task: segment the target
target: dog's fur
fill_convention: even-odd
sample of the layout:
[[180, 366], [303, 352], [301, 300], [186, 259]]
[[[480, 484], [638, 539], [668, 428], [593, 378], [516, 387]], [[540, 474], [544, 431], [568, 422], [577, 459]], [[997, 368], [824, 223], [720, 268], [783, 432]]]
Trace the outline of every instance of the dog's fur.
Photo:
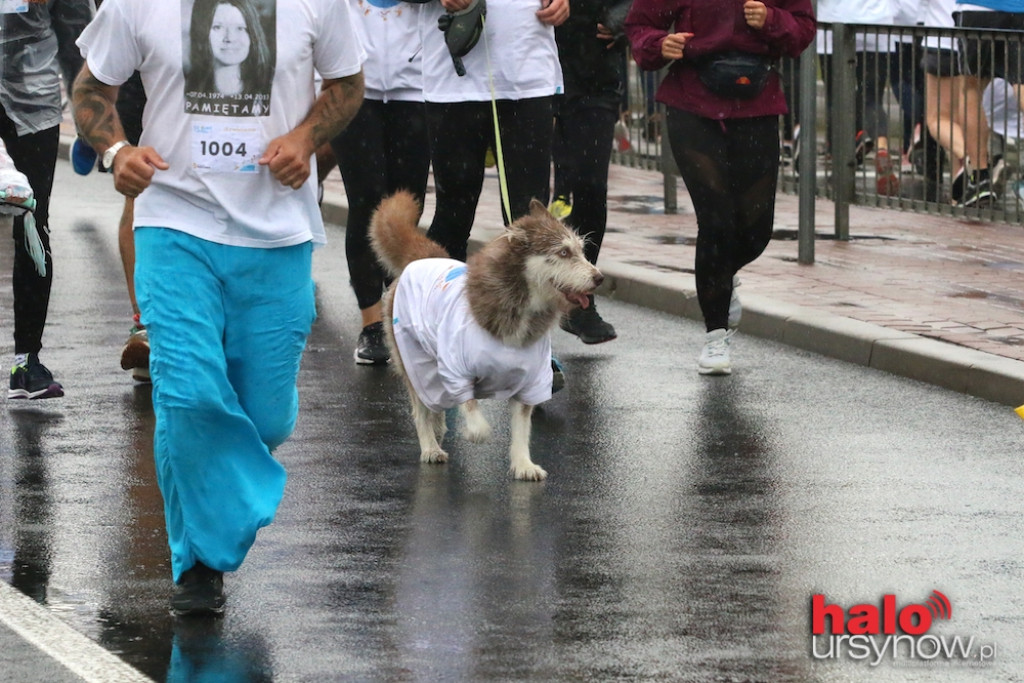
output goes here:
[[[539, 201], [532, 200], [529, 214], [519, 219], [468, 260], [465, 291], [473, 317], [479, 325], [506, 346], [525, 347], [546, 336], [564, 313], [589, 303], [588, 297], [604, 278], [583, 256], [583, 243], [579, 236], [553, 217]], [[446, 431], [444, 414], [431, 412], [419, 398], [405, 374], [393, 328], [393, 295], [404, 267], [416, 259], [449, 257], [443, 248], [425, 236], [417, 227], [422, 209], [411, 193], [401, 191], [382, 201], [371, 221], [371, 242], [378, 259], [395, 278], [384, 298], [384, 327], [394, 369], [403, 377], [412, 403], [412, 411], [421, 449], [421, 462], [446, 463], [448, 455], [439, 445]], [[510, 403], [511, 423], [510, 471], [517, 480], [543, 480], [547, 472], [531, 461], [529, 448], [532, 408], [513, 399]], [[463, 436], [476, 443], [489, 440], [491, 429], [474, 398], [459, 407], [464, 419]]]

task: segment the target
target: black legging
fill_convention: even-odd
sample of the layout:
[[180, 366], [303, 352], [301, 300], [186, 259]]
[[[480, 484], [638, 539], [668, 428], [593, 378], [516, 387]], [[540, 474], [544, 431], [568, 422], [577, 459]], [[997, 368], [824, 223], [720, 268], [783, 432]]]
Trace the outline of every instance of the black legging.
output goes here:
[[613, 109], [599, 106], [588, 106], [578, 101], [560, 103], [556, 117], [553, 148], [555, 193], [571, 197], [572, 211], [566, 220], [585, 240], [584, 254], [590, 263], [596, 264], [607, 226], [608, 173], [615, 126], [619, 114]]
[[727, 327], [733, 277], [742, 267], [756, 259], [768, 245], [772, 235], [779, 159], [778, 116], [768, 116], [718, 121], [669, 107], [666, 120], [668, 135], [673, 154], [694, 206], [698, 227], [695, 263], [695, 275], [698, 298], [708, 331]]
[[13, 236], [15, 247], [13, 270], [14, 338], [16, 354], [38, 353], [42, 347], [42, 337], [48, 312], [53, 270], [48, 223], [48, 212], [59, 143], [59, 126], [18, 137], [15, 126], [0, 106], [0, 134], [17, 169], [25, 175], [32, 189], [36, 203], [35, 218], [46, 258], [46, 276], [40, 276], [25, 246], [23, 217], [16, 217], [13, 222]]
[[[452, 258], [464, 261], [484, 177], [486, 151], [494, 142], [493, 116], [490, 102], [428, 103], [426, 108], [436, 199], [435, 214], [427, 236], [445, 248]], [[498, 100], [497, 105], [505, 170], [512, 217], [502, 215], [506, 223], [528, 213], [530, 200], [535, 198], [542, 201], [547, 195], [551, 160], [553, 96], [518, 100]]]
[[422, 201], [425, 195], [430, 161], [423, 104], [418, 102], [365, 100], [356, 116], [346, 129], [331, 142], [343, 180], [349, 205], [345, 242], [346, 254], [351, 283], [361, 311], [379, 302], [387, 280], [383, 270], [372, 253], [369, 238], [369, 225], [373, 212], [383, 198], [401, 189], [409, 190]]

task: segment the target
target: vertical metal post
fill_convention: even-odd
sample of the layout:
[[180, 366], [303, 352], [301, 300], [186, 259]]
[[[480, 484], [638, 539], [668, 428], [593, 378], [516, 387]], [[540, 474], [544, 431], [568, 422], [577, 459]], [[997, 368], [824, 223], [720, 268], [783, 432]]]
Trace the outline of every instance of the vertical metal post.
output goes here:
[[800, 139], [801, 153], [798, 160], [798, 196], [799, 202], [798, 225], [798, 262], [802, 264], [813, 264], [815, 256], [815, 220], [817, 144], [817, 124], [816, 119], [817, 97], [817, 56], [816, 45], [813, 41], [800, 57], [798, 78], [800, 83], [799, 91], [800, 95], [798, 118], [800, 125]]
[[856, 60], [855, 47], [855, 32], [843, 23], [832, 24], [832, 74], [831, 101], [828, 108], [828, 115], [831, 120], [831, 140], [833, 196], [835, 207], [835, 237], [841, 240], [849, 240], [849, 207], [855, 196], [856, 165], [855, 152], [855, 123], [856, 99], [859, 95], [855, 73]]
[[661, 150], [661, 164], [663, 179], [664, 210], [666, 214], [673, 214], [678, 213], [677, 182], [679, 172], [668, 140], [667, 129], [663, 118], [662, 125]]

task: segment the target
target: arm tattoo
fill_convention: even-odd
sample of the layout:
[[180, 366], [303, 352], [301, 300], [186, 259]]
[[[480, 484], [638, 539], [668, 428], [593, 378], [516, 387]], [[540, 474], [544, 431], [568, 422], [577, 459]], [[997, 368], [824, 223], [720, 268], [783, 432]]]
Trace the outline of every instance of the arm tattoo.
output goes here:
[[325, 80], [323, 88], [304, 123], [309, 126], [314, 146], [318, 147], [336, 137], [349, 123], [355, 116], [363, 101], [364, 83], [362, 72], [341, 79]]
[[74, 83], [72, 95], [73, 114], [78, 133], [94, 148], [101, 153], [116, 142], [125, 137], [115, 106], [119, 86], [112, 86], [102, 83], [92, 75], [87, 66], [83, 66]]

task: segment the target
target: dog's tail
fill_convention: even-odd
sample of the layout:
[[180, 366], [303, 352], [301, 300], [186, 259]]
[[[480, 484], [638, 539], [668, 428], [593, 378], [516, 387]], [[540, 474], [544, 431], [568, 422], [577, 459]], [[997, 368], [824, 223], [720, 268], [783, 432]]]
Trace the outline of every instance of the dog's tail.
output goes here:
[[428, 238], [418, 229], [418, 221], [421, 214], [421, 206], [412, 193], [402, 190], [383, 200], [374, 212], [371, 222], [370, 234], [372, 247], [379, 261], [392, 276], [397, 277], [410, 262], [425, 258], [447, 258], [448, 254], [440, 245]]

